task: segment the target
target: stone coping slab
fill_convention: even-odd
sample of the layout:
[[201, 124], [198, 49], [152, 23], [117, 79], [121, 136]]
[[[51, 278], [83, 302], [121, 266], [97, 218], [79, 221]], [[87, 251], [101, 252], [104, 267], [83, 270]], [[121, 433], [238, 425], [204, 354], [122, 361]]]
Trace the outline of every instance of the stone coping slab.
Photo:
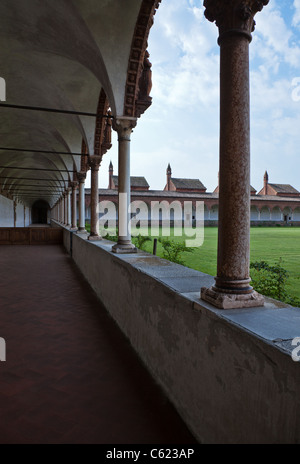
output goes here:
[[234, 324], [269, 342], [273, 343], [280, 349], [286, 352], [290, 353], [294, 347], [290, 342], [296, 337], [300, 337], [300, 308], [295, 308], [285, 304], [269, 298], [265, 298], [265, 305], [257, 308], [231, 309], [224, 310], [216, 308], [200, 298], [200, 291], [201, 287], [210, 287], [214, 282], [214, 277], [199, 271], [174, 263], [140, 250], [136, 254], [117, 255], [111, 252], [111, 247], [115, 243], [104, 239], [98, 242], [92, 244], [99, 247], [112, 254], [115, 258], [127, 263], [159, 281], [184, 297], [192, 301], [194, 310], [203, 311], [211, 311]]

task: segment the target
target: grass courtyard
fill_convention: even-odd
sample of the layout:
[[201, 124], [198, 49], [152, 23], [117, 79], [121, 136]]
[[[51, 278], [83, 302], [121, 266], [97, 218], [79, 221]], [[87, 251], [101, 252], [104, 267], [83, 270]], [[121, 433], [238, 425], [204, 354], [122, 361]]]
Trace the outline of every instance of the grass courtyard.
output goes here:
[[[265, 261], [272, 265], [282, 259], [282, 267], [287, 270], [289, 275], [287, 289], [290, 296], [294, 298], [300, 299], [300, 227], [252, 227], [250, 233], [250, 243], [251, 253], [250, 257], [251, 261]], [[204, 243], [199, 247], [194, 247], [192, 253], [185, 252], [181, 254], [185, 266], [215, 276], [217, 265], [217, 241], [218, 231], [217, 227], [206, 227], [204, 230]], [[143, 250], [153, 253], [153, 240], [156, 235], [152, 235], [152, 240], [143, 244]], [[174, 230], [171, 229], [171, 240], [183, 242], [186, 237], [174, 235]], [[157, 255], [163, 257], [163, 250], [162, 246], [158, 241], [157, 246]], [[89, 229], [89, 224], [85, 224], [88, 231]], [[143, 234], [147, 235], [147, 231], [143, 230]]]
[[[291, 297], [300, 298], [300, 228], [296, 227], [252, 227], [250, 238], [251, 252], [251, 261], [266, 261], [270, 264], [273, 264], [281, 258], [283, 267], [288, 271], [289, 275], [287, 289]], [[202, 246], [194, 248], [192, 253], [183, 253], [182, 257], [186, 266], [206, 273], [214, 276], [216, 274], [217, 258], [217, 237], [218, 231], [216, 227], [206, 227], [204, 233], [204, 241]], [[153, 246], [153, 242], [145, 242], [143, 249], [152, 253]], [[163, 250], [161, 245], [158, 241], [157, 246], [157, 256], [163, 256]], [[184, 237], [175, 236], [171, 232], [172, 240], [183, 241]]]

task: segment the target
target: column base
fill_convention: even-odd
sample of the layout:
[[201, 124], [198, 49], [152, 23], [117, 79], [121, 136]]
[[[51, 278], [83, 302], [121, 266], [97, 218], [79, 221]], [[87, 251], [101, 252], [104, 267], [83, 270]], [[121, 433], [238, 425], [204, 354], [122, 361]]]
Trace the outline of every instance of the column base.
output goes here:
[[87, 230], [83, 228], [78, 228], [77, 233], [78, 234], [88, 234]]
[[76, 231], [79, 229], [76, 227], [71, 227], [70, 230], [72, 231]]
[[252, 293], [241, 294], [225, 293], [221, 293], [217, 291], [212, 288], [207, 288], [201, 287], [201, 299], [211, 304], [219, 309], [239, 309], [244, 308], [259, 307], [264, 306], [264, 297], [260, 294], [255, 291], [250, 292]]
[[89, 235], [87, 238], [88, 240], [93, 241], [101, 241], [102, 239], [102, 237], [98, 235]]
[[111, 251], [118, 254], [122, 254], [137, 253], [137, 248], [131, 243], [121, 244], [123, 243], [116, 243], [116, 244], [112, 246], [112, 250]]

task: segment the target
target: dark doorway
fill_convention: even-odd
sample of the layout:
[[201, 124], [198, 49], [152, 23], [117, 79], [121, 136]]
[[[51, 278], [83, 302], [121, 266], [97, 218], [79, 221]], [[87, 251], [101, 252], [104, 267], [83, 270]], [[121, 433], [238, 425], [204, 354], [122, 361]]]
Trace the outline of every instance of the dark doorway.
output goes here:
[[47, 218], [48, 214], [49, 206], [47, 202], [42, 200], [39, 200], [34, 203], [32, 207], [32, 224], [47, 224]]

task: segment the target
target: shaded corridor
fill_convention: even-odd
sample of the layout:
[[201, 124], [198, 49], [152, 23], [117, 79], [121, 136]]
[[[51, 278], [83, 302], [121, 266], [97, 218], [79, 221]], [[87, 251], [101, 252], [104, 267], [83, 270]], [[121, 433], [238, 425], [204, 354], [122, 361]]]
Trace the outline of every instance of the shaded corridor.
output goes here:
[[156, 444], [195, 443], [194, 439], [164, 395], [151, 378], [126, 339], [109, 316], [62, 247], [54, 245], [50, 246], [0, 246], [0, 336], [6, 340], [6, 362], [0, 362], [0, 444], [90, 443], [101, 444]]

